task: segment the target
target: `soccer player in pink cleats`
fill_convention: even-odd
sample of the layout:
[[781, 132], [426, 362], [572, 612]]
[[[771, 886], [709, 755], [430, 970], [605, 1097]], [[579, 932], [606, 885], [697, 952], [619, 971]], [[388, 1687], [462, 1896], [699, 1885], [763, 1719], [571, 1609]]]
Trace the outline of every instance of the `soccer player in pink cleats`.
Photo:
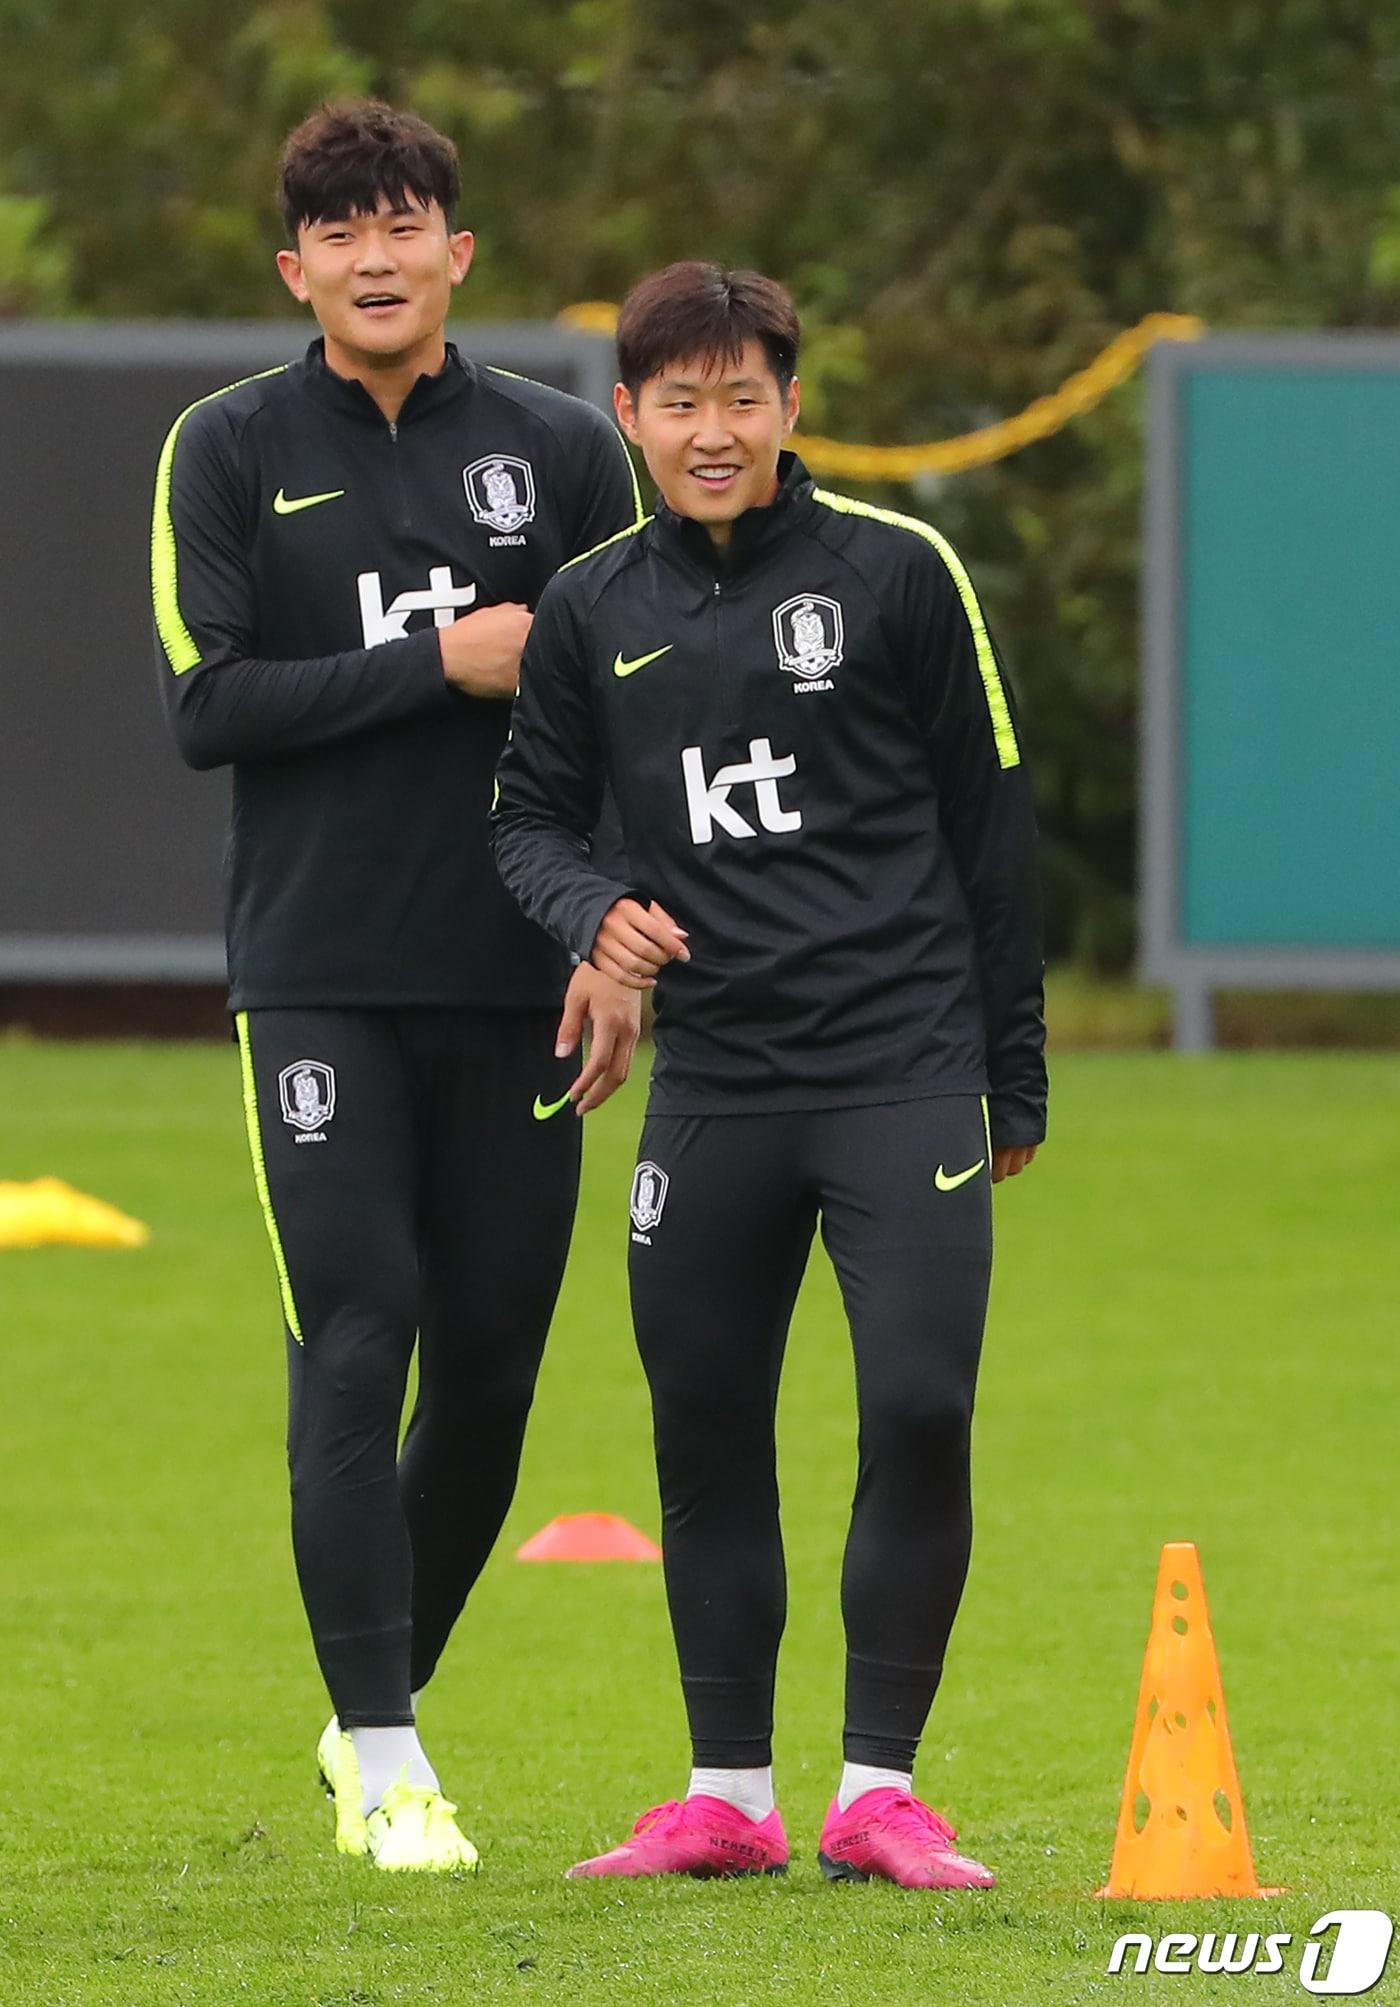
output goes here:
[[603, 1854], [579, 1863], [567, 1871], [567, 1878], [638, 1877], [665, 1874], [684, 1874], [700, 1878], [786, 1873], [789, 1851], [780, 1815], [775, 1808], [762, 1819], [753, 1818], [725, 1800], [699, 1795], [653, 1808], [636, 1821], [631, 1839]]
[[996, 1882], [990, 1870], [955, 1850], [956, 1834], [950, 1823], [907, 1791], [886, 1786], [863, 1792], [843, 1810], [839, 1798], [831, 1803], [819, 1843], [819, 1865], [828, 1880], [861, 1882], [882, 1878], [905, 1888], [940, 1889], [991, 1888]]
[[[656, 992], [656, 1060], [630, 1200], [629, 1277], [634, 1328], [651, 1395], [668, 1603], [691, 1736], [688, 1802], [650, 1817], [620, 1852], [622, 1872], [713, 1871], [707, 1799], [744, 1815], [725, 1829], [758, 1848], [771, 1815], [774, 1679], [787, 1608], [774, 1418], [791, 1314], [817, 1232], [836, 1270], [848, 1319], [859, 1419], [856, 1478], [841, 1580], [846, 1666], [842, 1778], [830, 1858], [909, 1886], [968, 1886], [991, 1878], [951, 1853], [951, 1837], [911, 1794], [916, 1751], [941, 1679], [971, 1553], [971, 1425], [992, 1263], [992, 1187], [1024, 1174], [1045, 1135], [1043, 964], [1034, 812], [1018, 720], [971, 577], [946, 538], [927, 524], [818, 487], [786, 444], [799, 417], [798, 316], [783, 287], [762, 275], [684, 261], [639, 282], [619, 313], [616, 410], [662, 495], [655, 515], [555, 574], [526, 643], [492, 824], [502, 879], [530, 918], [611, 981]], [[596, 868], [590, 840], [611, 785], [632, 884]], [[841, 1840], [858, 1800], [861, 1844]]]

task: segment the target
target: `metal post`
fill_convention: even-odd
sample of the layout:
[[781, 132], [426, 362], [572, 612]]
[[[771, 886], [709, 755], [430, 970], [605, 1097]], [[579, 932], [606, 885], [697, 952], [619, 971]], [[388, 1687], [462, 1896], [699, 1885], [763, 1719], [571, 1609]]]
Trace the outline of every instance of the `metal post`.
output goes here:
[[1215, 1050], [1215, 1036], [1212, 992], [1205, 983], [1199, 981], [1177, 982], [1173, 990], [1173, 1049], [1182, 1053], [1201, 1053]]

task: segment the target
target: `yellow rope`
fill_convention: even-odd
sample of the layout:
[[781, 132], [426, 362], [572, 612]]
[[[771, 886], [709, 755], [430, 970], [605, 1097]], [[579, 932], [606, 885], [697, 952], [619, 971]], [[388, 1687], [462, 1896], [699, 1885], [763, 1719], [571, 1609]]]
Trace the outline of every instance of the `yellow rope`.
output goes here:
[[[857, 445], [811, 435], [798, 435], [795, 442], [812, 473], [858, 481], [909, 481], [923, 473], [960, 471], [995, 461], [1057, 432], [1071, 419], [1093, 408], [1110, 392], [1135, 372], [1146, 352], [1159, 340], [1199, 340], [1206, 326], [1197, 316], [1154, 312], [1117, 337], [1090, 363], [1056, 390], [1010, 418], [952, 439], [901, 446]], [[560, 324], [588, 332], [610, 335], [615, 331], [617, 308], [607, 302], [585, 302], [565, 309], [559, 316]]]
[[619, 309], [615, 303], [590, 301], [575, 304], [563, 309], [557, 316], [557, 324], [583, 332], [611, 336], [615, 333]]

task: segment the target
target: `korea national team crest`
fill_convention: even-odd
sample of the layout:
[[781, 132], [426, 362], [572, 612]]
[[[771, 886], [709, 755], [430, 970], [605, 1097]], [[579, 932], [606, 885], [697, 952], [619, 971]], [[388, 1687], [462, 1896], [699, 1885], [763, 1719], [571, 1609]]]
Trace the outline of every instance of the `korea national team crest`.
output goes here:
[[298, 1131], [295, 1142], [325, 1141], [324, 1130], [334, 1116], [336, 1087], [334, 1070], [327, 1063], [311, 1060], [300, 1060], [281, 1070], [279, 1077], [279, 1088], [284, 1121]]
[[474, 517], [479, 523], [511, 536], [534, 517], [536, 504], [535, 481], [530, 463], [524, 459], [502, 454], [486, 456], [464, 469], [463, 476], [468, 501]]
[[773, 630], [780, 668], [798, 678], [798, 689], [831, 689], [830, 672], [842, 661], [844, 640], [843, 610], [837, 601], [817, 594], [801, 594], [787, 601], [773, 612]]
[[635, 1231], [634, 1238], [649, 1244], [649, 1230], [658, 1225], [662, 1217], [669, 1185], [668, 1175], [656, 1164], [645, 1160], [637, 1164], [632, 1185], [630, 1205], [631, 1217]]

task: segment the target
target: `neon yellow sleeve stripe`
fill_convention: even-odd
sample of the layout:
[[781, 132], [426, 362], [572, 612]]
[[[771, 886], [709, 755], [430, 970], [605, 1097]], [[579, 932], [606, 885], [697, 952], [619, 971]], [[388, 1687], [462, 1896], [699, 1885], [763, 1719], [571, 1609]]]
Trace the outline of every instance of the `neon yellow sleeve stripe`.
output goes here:
[[261, 1205], [277, 1271], [282, 1304], [288, 1327], [297, 1343], [304, 1342], [279, 1230], [271, 1202], [265, 1163], [247, 1014], [241, 1011], [235, 1015], [240, 1054], [244, 1110], [256, 1189]]
[[198, 399], [178, 415], [165, 440], [157, 467], [151, 536], [151, 572], [155, 619], [159, 637], [172, 670], [179, 675], [199, 665], [201, 653], [181, 614], [178, 601], [177, 547], [170, 502], [172, 469], [177, 438], [185, 420], [202, 405], [261, 378], [281, 373], [289, 365], [259, 372]]
[[920, 535], [938, 550], [955, 584], [973, 636], [977, 662], [986, 697], [1000, 766], [1005, 770], [1020, 765], [1019, 748], [990, 637], [970, 577], [950, 543], [936, 530], [920, 520], [820, 489], [814, 489], [814, 499], [840, 512], [867, 517]]
[[586, 551], [578, 554], [559, 567], [561, 572], [597, 554], [611, 545], [623, 539], [634, 535], [650, 521], [651, 517], [643, 515], [634, 523], [625, 527]]
[[[615, 435], [626, 460], [634, 498], [635, 527], [639, 527], [644, 519], [644, 511], [641, 491], [632, 457], [621, 435], [614, 426]], [[491, 372], [513, 380], [533, 383], [537, 381], [496, 365], [485, 365]], [[592, 555], [591, 551], [579, 555]], [[567, 562], [577, 562], [577, 558]]]
[[635, 527], [640, 527], [646, 519], [641, 491], [632, 455], [622, 435], [617, 433], [618, 443], [626, 461], [633, 494], [634, 506]]

